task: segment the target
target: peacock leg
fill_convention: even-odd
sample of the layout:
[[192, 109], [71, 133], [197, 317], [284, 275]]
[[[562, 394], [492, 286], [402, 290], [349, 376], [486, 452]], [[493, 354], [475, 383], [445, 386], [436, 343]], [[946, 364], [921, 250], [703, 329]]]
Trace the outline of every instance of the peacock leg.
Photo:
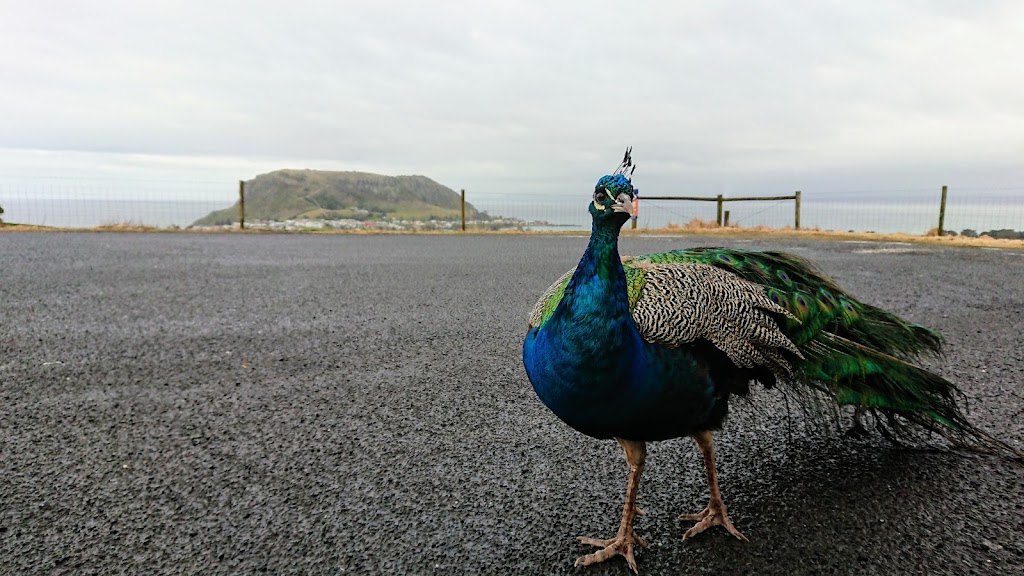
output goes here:
[[616, 537], [609, 539], [597, 539], [585, 537], [579, 537], [580, 542], [602, 548], [596, 552], [577, 558], [573, 566], [584, 566], [605, 561], [617, 555], [623, 555], [632, 570], [637, 574], [637, 567], [634, 555], [634, 546], [646, 547], [646, 542], [634, 533], [633, 526], [634, 517], [637, 513], [636, 502], [640, 480], [646, 457], [646, 447], [644, 442], [626, 440], [617, 438], [625, 453], [630, 469], [626, 495], [621, 522]]
[[703, 431], [692, 435], [703, 456], [710, 493], [710, 501], [707, 507], [700, 513], [683, 515], [679, 518], [698, 522], [683, 535], [684, 539], [692, 538], [709, 527], [716, 525], [723, 526], [730, 534], [743, 541], [749, 540], [735, 528], [728, 517], [718, 486], [714, 454], [712, 433], [708, 431]]

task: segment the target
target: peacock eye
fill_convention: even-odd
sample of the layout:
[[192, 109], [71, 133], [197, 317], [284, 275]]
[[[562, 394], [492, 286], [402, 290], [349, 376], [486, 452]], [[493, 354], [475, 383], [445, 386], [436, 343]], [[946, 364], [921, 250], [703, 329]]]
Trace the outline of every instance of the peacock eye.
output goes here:
[[594, 196], [595, 201], [599, 203], [604, 203], [608, 196], [606, 192], [603, 189], [596, 192]]

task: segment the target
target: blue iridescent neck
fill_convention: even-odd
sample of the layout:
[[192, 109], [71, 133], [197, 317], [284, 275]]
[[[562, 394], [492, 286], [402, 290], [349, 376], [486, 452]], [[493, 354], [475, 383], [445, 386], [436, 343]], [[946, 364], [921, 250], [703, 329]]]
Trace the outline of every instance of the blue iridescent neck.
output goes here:
[[569, 298], [562, 303], [571, 307], [573, 316], [588, 315], [592, 314], [610, 325], [630, 318], [626, 281], [617, 245], [621, 224], [609, 219], [601, 219], [595, 217], [588, 246], [581, 259], [565, 291]]
[[594, 220], [588, 246], [580, 262], [580, 268], [586, 269], [587, 276], [594, 276], [598, 279], [608, 281], [613, 280], [617, 277], [622, 280], [622, 294], [625, 294], [625, 280], [617, 245], [620, 230], [620, 226], [613, 222]]

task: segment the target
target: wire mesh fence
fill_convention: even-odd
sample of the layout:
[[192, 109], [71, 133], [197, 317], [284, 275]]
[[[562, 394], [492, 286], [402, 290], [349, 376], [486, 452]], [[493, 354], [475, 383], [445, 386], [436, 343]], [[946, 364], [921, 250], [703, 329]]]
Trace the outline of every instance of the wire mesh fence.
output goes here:
[[[938, 232], [941, 206], [941, 192], [937, 190], [893, 190], [889, 191], [873, 191], [845, 194], [838, 198], [806, 195], [801, 217], [805, 227], [844, 231], [921, 234]], [[1000, 189], [953, 188], [948, 192], [944, 213], [943, 229], [946, 233], [981, 232], [1008, 229], [1024, 231], [1024, 187]]]
[[[638, 228], [702, 228], [712, 226], [718, 226], [719, 222], [717, 203], [708, 201], [689, 201], [645, 200], [641, 199], [638, 217]], [[721, 225], [741, 227], [759, 227], [782, 228], [795, 226], [795, 212], [794, 201], [748, 201], [723, 203]]]
[[[941, 206], [941, 194], [939, 188], [932, 190], [910, 189], [818, 193], [803, 191], [800, 203], [800, 228], [839, 231], [921, 234], [937, 231]], [[949, 191], [943, 229], [949, 233], [977, 233], [1002, 230], [1024, 231], [1024, 187], [994, 190], [973, 188]], [[589, 229], [590, 223], [586, 201], [517, 196], [515, 200], [489, 199], [474, 204], [490, 213], [520, 219], [529, 229]], [[719, 226], [718, 202], [687, 200], [649, 200], [641, 197], [637, 219], [637, 229], [698, 229]], [[735, 227], [784, 229], [797, 227], [795, 200], [734, 202], [725, 199], [721, 224]]]
[[[219, 221], [237, 222], [238, 181], [178, 181], [110, 179], [50, 179], [0, 182], [0, 217], [4, 222], [68, 228], [114, 226], [185, 228], [202, 224], [199, 220], [215, 211], [223, 211]], [[941, 195], [939, 188], [829, 192], [803, 191], [800, 206], [800, 228], [842, 231], [925, 234], [938, 228]], [[589, 230], [588, 199], [577, 196], [555, 197], [544, 194], [501, 195], [467, 192], [467, 201], [481, 213], [475, 216], [470, 209], [465, 224], [467, 230], [503, 229], [546, 230]], [[1012, 238], [1010, 231], [1024, 232], [1024, 188], [952, 187], [948, 192], [943, 229], [950, 232], [972, 234], [995, 231]], [[639, 229], [687, 229], [713, 227], [719, 224], [718, 206], [716, 202], [641, 199], [636, 224]], [[261, 221], [258, 214], [246, 213], [247, 227], [285, 229], [359, 228], [429, 230], [460, 230], [461, 220], [403, 221], [372, 214], [345, 222], [298, 218], [284, 222]], [[794, 200], [725, 202], [721, 224], [746, 228], [796, 228], [796, 208]]]
[[965, 232], [969, 235], [986, 231], [995, 233], [993, 237], [1004, 236], [1009, 237], [1008, 231], [1017, 231], [1024, 239], [1024, 188], [968, 188], [948, 194], [943, 228], [948, 231]]
[[63, 228], [88, 228], [104, 226], [141, 226], [161, 228], [187, 227], [210, 212], [230, 206], [237, 198], [237, 182], [132, 180], [128, 179], [74, 179], [52, 178], [27, 181], [0, 182], [0, 206], [4, 211], [0, 217], [4, 222]]

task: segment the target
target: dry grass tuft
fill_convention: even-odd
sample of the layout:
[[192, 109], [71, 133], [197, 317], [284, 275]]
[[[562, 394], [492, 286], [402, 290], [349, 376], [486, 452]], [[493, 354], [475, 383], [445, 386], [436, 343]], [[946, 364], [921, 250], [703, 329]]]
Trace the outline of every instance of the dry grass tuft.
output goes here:
[[717, 221], [703, 220], [699, 218], [693, 218], [681, 228], [682, 230], [689, 231], [715, 229], [719, 228]]
[[139, 232], [144, 232], [157, 231], [161, 230], [160, 228], [152, 227], [129, 221], [123, 222], [115, 222], [103, 223], [93, 229], [97, 231]]

